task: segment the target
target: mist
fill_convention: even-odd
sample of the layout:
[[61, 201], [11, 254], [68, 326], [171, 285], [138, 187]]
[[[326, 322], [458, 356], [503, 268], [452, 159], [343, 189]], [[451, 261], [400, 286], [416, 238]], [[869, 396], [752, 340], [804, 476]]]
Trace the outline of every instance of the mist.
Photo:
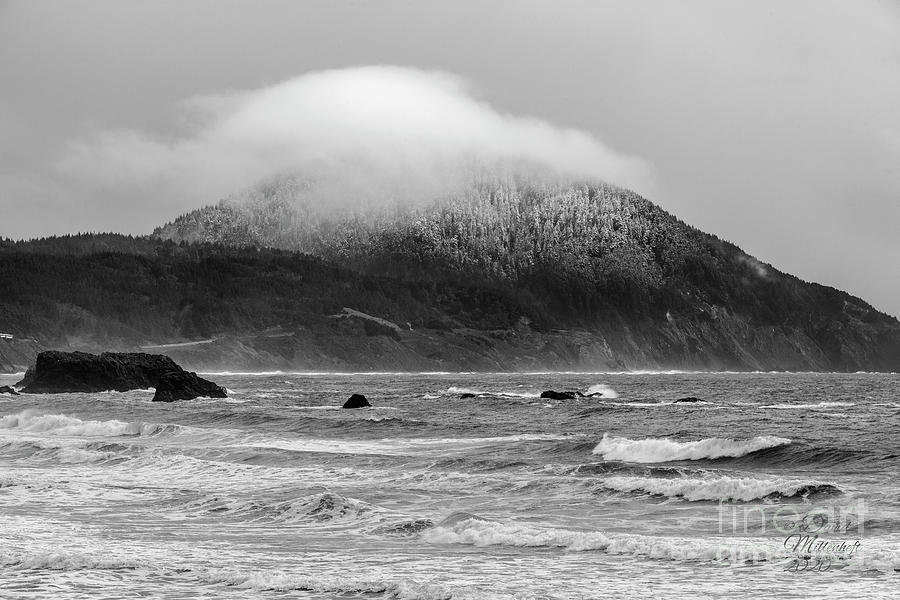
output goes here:
[[321, 201], [340, 203], [341, 197], [359, 197], [367, 190], [404, 189], [408, 195], [431, 194], [457, 182], [462, 165], [523, 162], [562, 176], [602, 180], [645, 193], [652, 191], [652, 167], [641, 158], [619, 153], [591, 134], [530, 117], [506, 113], [481, 100], [465, 80], [450, 73], [392, 66], [370, 66], [312, 72], [260, 89], [225, 92], [185, 99], [177, 108], [177, 134], [164, 138], [140, 130], [104, 130], [70, 142], [58, 165], [59, 171], [81, 185], [116, 190], [121, 194], [172, 198], [184, 210], [207, 204], [276, 175], [295, 172], [327, 173], [331, 184]]

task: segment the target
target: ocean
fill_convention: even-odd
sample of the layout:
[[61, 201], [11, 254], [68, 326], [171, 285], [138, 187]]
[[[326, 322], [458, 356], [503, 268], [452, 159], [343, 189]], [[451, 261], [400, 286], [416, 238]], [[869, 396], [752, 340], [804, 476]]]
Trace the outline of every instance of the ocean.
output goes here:
[[[900, 596], [900, 376], [884, 374], [687, 373], [565, 374], [345, 374], [221, 373], [206, 376], [229, 389], [230, 398], [152, 404], [152, 389], [121, 393], [0, 396], [0, 598], [390, 598], [419, 599], [536, 598], [884, 598]], [[566, 400], [541, 399], [541, 390], [596, 392], [595, 396]], [[340, 410], [350, 393], [366, 394], [374, 408]], [[16, 382], [18, 376], [0, 376], [0, 385]], [[693, 395], [701, 402], [674, 402]]]

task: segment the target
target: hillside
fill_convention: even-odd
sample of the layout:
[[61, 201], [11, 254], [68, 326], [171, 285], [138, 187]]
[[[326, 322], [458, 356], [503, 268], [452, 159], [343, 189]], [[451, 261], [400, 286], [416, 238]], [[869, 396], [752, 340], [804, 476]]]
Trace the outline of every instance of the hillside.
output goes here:
[[275, 247], [309, 252], [367, 274], [414, 282], [472, 282], [512, 290], [531, 308], [531, 326], [545, 330], [564, 328], [597, 335], [595, 342], [629, 367], [681, 367], [840, 370], [874, 369], [895, 370], [900, 363], [900, 323], [857, 298], [837, 290], [799, 280], [749, 256], [734, 245], [689, 226], [633, 192], [602, 184], [570, 183], [525, 176], [481, 174], [453, 194], [422, 203], [381, 203], [335, 217], [317, 203], [317, 182], [293, 176], [279, 178], [182, 217], [154, 232], [158, 238]]
[[163, 351], [191, 369], [402, 370], [584, 370], [681, 369], [895, 371], [900, 367], [900, 323], [847, 293], [799, 280], [752, 258], [732, 244], [692, 228], [641, 197], [616, 187], [522, 176], [481, 174], [459, 187], [424, 201], [418, 198], [371, 202], [362, 197], [338, 211], [322, 201], [319, 181], [283, 177], [181, 217], [147, 237], [89, 234], [20, 242], [0, 241], [0, 275], [6, 283], [0, 307], [0, 332], [13, 334], [13, 339], [0, 339], [0, 369], [18, 370], [41, 348]]

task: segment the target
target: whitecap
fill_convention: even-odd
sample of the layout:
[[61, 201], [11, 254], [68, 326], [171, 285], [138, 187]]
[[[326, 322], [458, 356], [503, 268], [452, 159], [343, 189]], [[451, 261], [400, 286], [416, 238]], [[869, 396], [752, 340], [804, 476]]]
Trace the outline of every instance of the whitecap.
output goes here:
[[463, 387], [452, 386], [446, 389], [443, 395], [454, 395], [471, 394], [477, 396], [494, 396], [514, 398], [539, 398], [541, 393], [532, 391], [525, 392], [504, 390], [494, 391]]
[[586, 396], [598, 397], [602, 398], [613, 399], [618, 398], [618, 393], [608, 385], [602, 384], [596, 384], [589, 387], [585, 393]]
[[718, 540], [707, 540], [699, 538], [680, 538], [594, 531], [582, 531], [554, 528], [546, 528], [514, 523], [506, 523], [472, 518], [457, 521], [447, 525], [439, 525], [422, 533], [420, 539], [433, 544], [464, 544], [482, 547], [488, 546], [537, 547], [561, 548], [571, 551], [591, 551], [655, 559], [688, 561], [692, 562], [766, 560], [785, 554], [782, 544], [777, 540], [734, 538]]
[[594, 454], [602, 455], [605, 460], [616, 460], [629, 462], [646, 463], [738, 457], [764, 449], [790, 444], [791, 440], [774, 436], [758, 436], [748, 440], [740, 440], [712, 438], [695, 441], [681, 442], [665, 438], [651, 438], [636, 440], [626, 438], [612, 437], [605, 433], [602, 439], [593, 450]]
[[137, 422], [126, 422], [113, 419], [105, 421], [85, 420], [63, 414], [41, 414], [33, 409], [29, 409], [16, 414], [6, 415], [0, 418], [0, 429], [20, 432], [67, 436], [120, 436], [153, 435], [177, 430], [179, 426]]
[[841, 491], [833, 484], [814, 481], [791, 479], [759, 479], [746, 477], [742, 478], [719, 476], [708, 478], [656, 478], [619, 476], [604, 479], [600, 484], [603, 489], [627, 493], [638, 492], [673, 498], [681, 498], [691, 501], [743, 501], [747, 502], [777, 496], [786, 498], [801, 497], [817, 493], [837, 493]]
[[848, 407], [855, 406], [855, 403], [849, 402], [840, 402], [836, 401], [832, 402], [826, 401], [825, 401], [814, 404], [795, 404], [783, 403], [759, 406], [760, 409], [812, 409], [838, 407]]

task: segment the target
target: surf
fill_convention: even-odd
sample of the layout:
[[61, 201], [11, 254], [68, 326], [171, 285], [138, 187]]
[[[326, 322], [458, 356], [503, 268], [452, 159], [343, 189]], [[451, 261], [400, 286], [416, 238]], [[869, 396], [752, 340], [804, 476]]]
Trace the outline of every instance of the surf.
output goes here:
[[668, 438], [649, 438], [636, 440], [619, 437], [612, 437], [605, 433], [602, 439], [593, 450], [593, 454], [601, 455], [606, 460], [643, 463], [654, 463], [693, 460], [714, 459], [729, 457], [739, 457], [762, 450], [791, 444], [791, 440], [775, 436], [759, 436], [746, 440], [737, 440], [725, 438], [711, 438], [694, 441], [679, 442]]

